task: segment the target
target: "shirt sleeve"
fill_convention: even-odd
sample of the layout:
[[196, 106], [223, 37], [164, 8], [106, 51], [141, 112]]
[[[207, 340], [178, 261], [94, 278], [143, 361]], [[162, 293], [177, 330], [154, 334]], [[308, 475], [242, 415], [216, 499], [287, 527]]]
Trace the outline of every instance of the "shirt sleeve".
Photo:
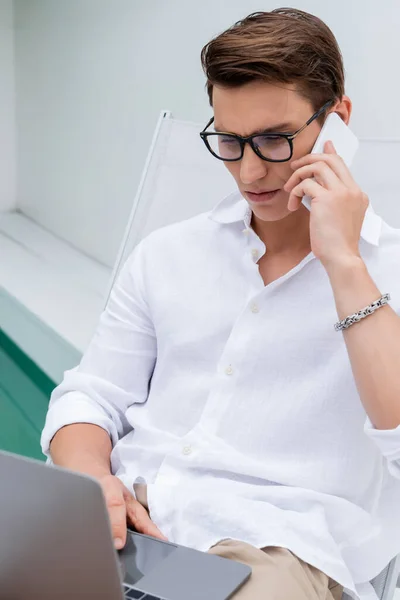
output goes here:
[[389, 472], [395, 477], [400, 478], [400, 425], [394, 429], [388, 430], [379, 430], [375, 428], [369, 418], [367, 417], [364, 428], [365, 433], [368, 435], [377, 446], [383, 456], [386, 458]]
[[145, 402], [148, 396], [149, 384], [155, 365], [157, 349], [155, 332], [146, 298], [146, 292], [144, 282], [144, 240], [137, 245], [125, 264], [113, 288], [107, 307], [101, 316], [99, 324], [92, 340], [79, 365], [75, 368], [65, 372], [63, 381], [54, 391], [51, 397], [45, 425], [41, 439], [42, 452], [48, 457], [50, 443], [56, 432], [64, 426], [75, 423], [90, 423], [100, 426], [110, 434], [113, 445], [132, 428], [126, 418], [126, 411], [132, 404]]

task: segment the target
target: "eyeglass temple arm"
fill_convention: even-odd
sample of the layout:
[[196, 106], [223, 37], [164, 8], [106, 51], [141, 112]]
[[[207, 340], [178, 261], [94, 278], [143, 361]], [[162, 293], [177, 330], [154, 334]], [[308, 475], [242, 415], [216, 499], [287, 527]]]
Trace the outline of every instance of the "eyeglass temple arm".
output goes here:
[[330, 100], [323, 105], [304, 125], [291, 136], [291, 139], [294, 139], [299, 134], [309, 125], [316, 119], [324, 112], [333, 104], [333, 100]]
[[214, 119], [214, 117], [212, 117], [209, 121], [204, 128], [201, 133], [204, 133], [209, 126], [213, 123]]
[[333, 100], [330, 100], [324, 104], [319, 111], [312, 116], [308, 121], [305, 125], [309, 125], [312, 121], [316, 119], [331, 106], [334, 102]]

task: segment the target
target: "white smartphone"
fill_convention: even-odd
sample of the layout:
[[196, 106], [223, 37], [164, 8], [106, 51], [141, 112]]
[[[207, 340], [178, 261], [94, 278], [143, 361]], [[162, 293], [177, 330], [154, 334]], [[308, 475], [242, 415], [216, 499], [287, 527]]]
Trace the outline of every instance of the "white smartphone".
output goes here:
[[[337, 153], [344, 161], [347, 166], [350, 167], [359, 145], [359, 141], [355, 135], [347, 125], [343, 121], [337, 113], [330, 113], [326, 119], [312, 150], [311, 153], [324, 153], [324, 143], [329, 140], [333, 142]], [[307, 209], [311, 211], [311, 198], [308, 196], [304, 196], [302, 202]]]

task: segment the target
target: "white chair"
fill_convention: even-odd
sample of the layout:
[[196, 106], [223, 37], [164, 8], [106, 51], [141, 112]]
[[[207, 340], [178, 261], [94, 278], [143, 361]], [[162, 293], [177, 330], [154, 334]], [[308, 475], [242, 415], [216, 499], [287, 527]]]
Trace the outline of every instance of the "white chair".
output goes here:
[[400, 571], [400, 554], [397, 558], [393, 559], [385, 569], [377, 576], [371, 582], [378, 596], [379, 600], [393, 600], [396, 584], [399, 585], [400, 581], [399, 575]]
[[[393, 559], [384, 570], [371, 581], [371, 583], [376, 593], [379, 600], [393, 600], [396, 587], [396, 583], [400, 588], [400, 579], [399, 575], [400, 571], [400, 555]], [[342, 599], [343, 600], [351, 600], [351, 598], [348, 594], [344, 593]]]
[[[109, 291], [110, 292], [121, 267], [137, 243], [150, 232], [160, 227], [182, 220], [211, 209], [222, 197], [237, 188], [226, 169], [205, 150], [199, 134], [204, 125], [173, 119], [169, 110], [163, 110], [160, 115], [151, 144], [142, 176], [115, 265]], [[372, 199], [379, 198], [379, 204], [373, 203], [374, 208], [393, 226], [400, 227], [400, 213], [399, 204], [393, 202], [397, 189], [397, 167], [400, 157], [400, 140], [381, 140], [363, 139], [352, 169], [357, 180]], [[371, 582], [380, 600], [393, 600], [394, 593], [400, 568], [400, 558], [391, 561], [389, 565]], [[190, 188], [190, 203], [182, 191]], [[386, 173], [383, 182], [381, 173]], [[348, 597], [344, 593], [343, 600]]]

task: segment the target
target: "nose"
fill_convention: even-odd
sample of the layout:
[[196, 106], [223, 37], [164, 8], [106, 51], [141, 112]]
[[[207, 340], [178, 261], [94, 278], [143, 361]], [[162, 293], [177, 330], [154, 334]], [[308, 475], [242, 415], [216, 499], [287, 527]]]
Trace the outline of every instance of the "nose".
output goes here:
[[242, 183], [247, 185], [265, 177], [268, 172], [268, 162], [261, 159], [252, 149], [249, 144], [245, 144], [243, 157], [241, 161], [240, 174], [240, 178]]

